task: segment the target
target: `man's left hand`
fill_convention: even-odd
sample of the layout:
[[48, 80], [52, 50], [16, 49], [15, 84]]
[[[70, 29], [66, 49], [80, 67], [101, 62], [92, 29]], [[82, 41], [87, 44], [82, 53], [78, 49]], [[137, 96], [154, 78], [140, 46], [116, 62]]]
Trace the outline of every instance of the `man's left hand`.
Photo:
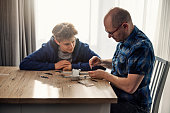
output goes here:
[[95, 78], [101, 79], [105, 79], [105, 78], [107, 74], [108, 73], [103, 70], [97, 69], [99, 70], [93, 71], [88, 71], [90, 77]]

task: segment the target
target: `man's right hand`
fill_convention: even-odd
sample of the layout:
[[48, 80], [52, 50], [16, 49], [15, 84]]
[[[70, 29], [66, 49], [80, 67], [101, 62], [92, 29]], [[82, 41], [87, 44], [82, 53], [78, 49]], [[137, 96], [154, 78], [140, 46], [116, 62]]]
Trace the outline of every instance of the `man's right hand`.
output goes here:
[[72, 65], [71, 64], [69, 61], [65, 60], [62, 60], [56, 63], [55, 62], [55, 67], [56, 71], [57, 69], [61, 69], [67, 67], [68, 65]]
[[100, 65], [102, 61], [99, 57], [95, 56], [93, 56], [89, 61], [90, 68], [94, 67], [95, 66], [99, 66]]

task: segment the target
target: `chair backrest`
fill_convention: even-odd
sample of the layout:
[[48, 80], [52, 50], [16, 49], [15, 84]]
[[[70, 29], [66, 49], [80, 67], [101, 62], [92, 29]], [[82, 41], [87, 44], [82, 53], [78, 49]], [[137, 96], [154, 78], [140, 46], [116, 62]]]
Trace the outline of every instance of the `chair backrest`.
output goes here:
[[169, 69], [169, 62], [161, 58], [157, 57], [155, 59], [154, 68], [152, 74], [150, 85], [151, 96], [152, 98], [152, 103], [150, 113], [158, 113], [159, 105], [163, 90], [164, 86], [167, 76]]

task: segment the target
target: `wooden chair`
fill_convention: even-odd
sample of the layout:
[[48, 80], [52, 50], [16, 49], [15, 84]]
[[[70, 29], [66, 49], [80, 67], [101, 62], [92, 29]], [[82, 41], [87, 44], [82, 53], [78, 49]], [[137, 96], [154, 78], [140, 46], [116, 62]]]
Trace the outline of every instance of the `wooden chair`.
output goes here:
[[169, 69], [170, 63], [167, 61], [161, 58], [157, 57], [156, 57], [154, 65], [154, 69], [153, 70], [150, 84], [150, 88], [152, 100], [152, 104], [151, 106], [150, 113], [158, 113], [159, 105], [162, 94], [164, 87], [164, 86], [167, 76]]

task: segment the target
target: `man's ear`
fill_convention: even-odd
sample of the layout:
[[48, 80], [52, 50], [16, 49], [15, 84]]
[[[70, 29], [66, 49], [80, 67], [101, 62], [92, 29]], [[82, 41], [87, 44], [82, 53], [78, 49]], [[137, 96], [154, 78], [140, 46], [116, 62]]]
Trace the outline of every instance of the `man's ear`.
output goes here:
[[126, 24], [125, 22], [123, 25], [124, 28], [127, 28], [128, 26], [127, 22]]
[[59, 46], [60, 44], [60, 42], [55, 39], [54, 40]]

